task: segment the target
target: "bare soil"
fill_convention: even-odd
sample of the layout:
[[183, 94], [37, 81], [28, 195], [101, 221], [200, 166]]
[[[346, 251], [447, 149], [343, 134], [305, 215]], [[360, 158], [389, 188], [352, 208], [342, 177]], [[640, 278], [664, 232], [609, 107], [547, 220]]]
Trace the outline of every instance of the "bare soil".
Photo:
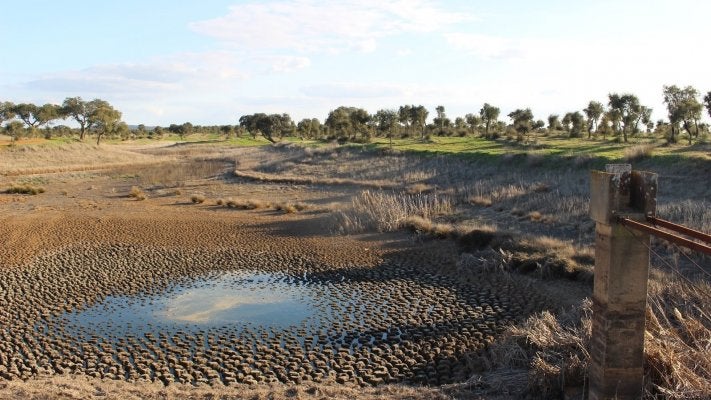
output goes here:
[[[137, 146], [115, 152], [106, 151], [108, 164], [95, 157], [88, 163], [78, 153], [39, 167], [28, 162], [0, 176], [0, 188], [15, 181], [43, 187], [46, 192], [36, 195], [0, 194], [0, 278], [4, 290], [0, 298], [0, 398], [236, 398], [440, 398], [472, 396], [465, 381], [482, 367], [476, 359], [506, 326], [544, 309], [557, 307], [544, 285], [494, 276], [485, 280], [462, 275], [456, 266], [460, 256], [453, 242], [418, 239], [407, 233], [373, 233], [345, 236], [332, 235], [331, 211], [348, 204], [361, 188], [348, 183], [335, 185], [258, 182], [234, 177], [235, 159], [243, 165], [263, 165], [266, 161], [242, 149], [172, 147]], [[322, 334], [319, 346], [289, 345], [230, 336], [231, 330], [184, 333], [165, 332], [167, 338], [130, 338], [78, 336], [66, 330], [61, 315], [99, 303], [105, 296], [157, 292], [175, 280], [211, 272], [211, 267], [192, 268], [192, 264], [161, 260], [166, 254], [183, 261], [209, 258], [253, 261], [272, 265], [287, 262], [297, 277], [335, 285], [344, 280], [350, 286], [339, 294], [364, 293], [365, 332], [346, 321], [333, 321], [334, 332]], [[271, 204], [303, 202], [307, 209], [290, 214], [270, 208], [239, 210], [216, 204], [218, 199], [255, 199]], [[297, 329], [273, 335], [287, 343], [293, 338], [317, 333]], [[208, 346], [185, 348], [179, 344], [203, 333]], [[128, 196], [135, 185], [145, 194], [145, 201]], [[579, 298], [587, 290], [577, 288], [567, 292], [569, 298]], [[194, 193], [207, 198], [201, 205], [190, 201]]]

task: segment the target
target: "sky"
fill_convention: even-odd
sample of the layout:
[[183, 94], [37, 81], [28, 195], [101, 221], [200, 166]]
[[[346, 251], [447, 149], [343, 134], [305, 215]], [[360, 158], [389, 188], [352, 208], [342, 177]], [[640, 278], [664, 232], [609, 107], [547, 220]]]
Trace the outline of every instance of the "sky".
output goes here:
[[66, 97], [99, 98], [109, 101], [129, 124], [162, 125], [187, 122], [203, 125], [236, 124], [240, 116], [257, 112], [290, 114], [295, 121], [315, 117], [323, 121], [329, 112], [339, 106], [363, 107], [370, 112], [410, 104], [427, 106], [432, 119], [436, 105], [443, 105], [450, 118], [478, 112], [484, 102], [500, 107], [503, 116], [518, 108], [531, 108], [536, 118], [584, 109], [591, 99], [606, 103], [608, 93], [632, 92], [654, 110], [654, 119], [667, 117], [662, 98], [663, 85], [693, 86], [703, 93], [711, 91], [711, 54], [706, 43], [711, 35], [711, 2], [704, 0], [536, 0], [485, 1], [471, 0], [368, 0], [346, 1], [293, 0], [238, 1], [234, 0], [133, 0], [111, 1], [81, 0], [25, 0], [4, 5], [0, 30], [0, 101], [60, 104]]

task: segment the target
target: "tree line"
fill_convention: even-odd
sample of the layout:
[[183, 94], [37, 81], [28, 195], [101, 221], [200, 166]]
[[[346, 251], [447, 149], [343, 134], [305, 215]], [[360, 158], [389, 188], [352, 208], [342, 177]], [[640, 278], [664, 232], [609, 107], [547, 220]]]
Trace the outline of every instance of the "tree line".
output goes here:
[[4, 128], [5, 133], [11, 137], [14, 143], [23, 133], [31, 134], [46, 126], [45, 136], [51, 135], [48, 125], [55, 120], [72, 118], [79, 126], [79, 138], [83, 140], [88, 132], [95, 133], [98, 145], [103, 136], [129, 129], [121, 119], [122, 114], [105, 100], [97, 99], [85, 101], [78, 97], [65, 98], [61, 105], [47, 103], [41, 106], [30, 103], [23, 103], [15, 104], [11, 102], [0, 102], [0, 124], [7, 122]]
[[535, 118], [530, 108], [515, 109], [508, 114], [509, 122], [501, 119], [501, 109], [486, 102], [478, 112], [450, 119], [442, 105], [436, 107], [431, 123], [426, 123], [429, 112], [423, 105], [404, 105], [397, 108], [379, 110], [372, 114], [361, 108], [342, 106], [330, 111], [323, 123], [315, 118], [305, 118], [295, 124], [287, 114], [252, 114], [239, 117], [240, 130], [254, 135], [261, 134], [270, 141], [289, 135], [296, 135], [302, 138], [360, 142], [367, 142], [373, 137], [417, 137], [424, 140], [433, 135], [444, 136], [478, 134], [487, 138], [496, 138], [502, 135], [515, 136], [520, 140], [525, 140], [533, 132], [557, 132], [573, 137], [614, 136], [625, 142], [641, 132], [665, 134], [669, 142], [676, 142], [682, 133], [686, 133], [689, 144], [703, 131], [708, 132], [709, 126], [701, 122], [704, 106], [711, 117], [711, 90], [701, 98], [699, 91], [691, 86], [681, 87], [672, 85], [663, 87], [663, 98], [669, 120], [652, 121], [652, 108], [642, 104], [636, 95], [629, 93], [610, 93], [605, 103], [592, 100], [581, 110], [549, 115], [546, 121]]
[[[629, 93], [610, 93], [605, 103], [592, 100], [581, 110], [570, 111], [563, 114], [551, 114], [544, 120], [535, 118], [530, 108], [518, 108], [507, 114], [508, 122], [502, 119], [500, 108], [485, 102], [477, 112], [450, 119], [443, 105], [436, 106], [431, 122], [427, 123], [430, 112], [422, 105], [403, 105], [398, 108], [381, 109], [372, 114], [362, 108], [341, 106], [329, 112], [323, 123], [318, 118], [304, 118], [296, 124], [288, 113], [276, 114], [255, 113], [240, 116], [238, 125], [195, 126], [189, 122], [171, 125], [166, 128], [157, 126], [149, 130], [143, 124], [131, 129], [121, 120], [121, 113], [104, 100], [96, 99], [86, 102], [79, 97], [66, 98], [61, 105], [0, 102], [0, 125], [5, 124], [3, 129], [14, 141], [23, 134], [32, 134], [44, 127], [44, 135], [77, 133], [82, 141], [88, 133], [96, 135], [97, 145], [103, 136], [136, 137], [162, 137], [166, 131], [182, 138], [193, 133], [216, 133], [228, 137], [248, 134], [255, 138], [258, 134], [273, 142], [287, 136], [318, 140], [337, 140], [341, 142], [368, 142], [374, 137], [395, 138], [410, 137], [425, 140], [433, 135], [445, 136], [478, 134], [487, 138], [495, 138], [504, 135], [526, 141], [531, 134], [541, 132], [558, 133], [573, 137], [614, 136], [625, 142], [631, 137], [642, 132], [664, 134], [670, 142], [676, 142], [679, 136], [686, 134], [689, 144], [703, 132], [708, 132], [709, 126], [700, 121], [705, 107], [711, 117], [711, 90], [703, 96], [692, 86], [681, 87], [664, 85], [662, 93], [668, 120], [651, 121], [652, 109], [642, 104], [636, 95]], [[74, 130], [62, 125], [49, 128], [50, 123], [60, 119], [73, 119], [80, 127]]]

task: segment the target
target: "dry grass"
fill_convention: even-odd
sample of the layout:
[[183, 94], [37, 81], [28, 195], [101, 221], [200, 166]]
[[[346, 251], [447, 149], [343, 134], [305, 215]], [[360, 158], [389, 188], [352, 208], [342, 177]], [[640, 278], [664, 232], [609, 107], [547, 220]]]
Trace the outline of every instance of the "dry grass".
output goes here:
[[45, 192], [45, 188], [33, 186], [26, 184], [24, 185], [13, 185], [5, 190], [4, 193], [11, 194], [24, 194], [35, 195], [40, 194]]
[[148, 166], [144, 165], [130, 166], [125, 166], [117, 168], [112, 171], [113, 176], [135, 179], [139, 185], [146, 187], [158, 187], [165, 188], [180, 187], [184, 186], [192, 181], [213, 178], [224, 172], [232, 163], [223, 159], [203, 158], [199, 157], [193, 159], [178, 161], [161, 162]]
[[490, 207], [493, 203], [491, 199], [491, 198], [479, 195], [475, 195], [477, 196], [472, 196], [469, 200], [470, 204], [486, 207]]
[[65, 172], [73, 171], [105, 170], [123, 166], [144, 165], [151, 165], [157, 162], [171, 160], [167, 157], [157, 157], [136, 152], [119, 146], [109, 145], [98, 146], [82, 143], [60, 145], [29, 145], [10, 148], [0, 149], [0, 175], [13, 176], [32, 174]]
[[711, 399], [711, 312], [708, 306], [711, 302], [711, 286], [706, 282], [689, 283], [683, 280], [662, 277], [650, 283], [647, 316], [647, 331], [645, 337], [646, 370], [648, 376], [646, 389], [648, 397], [657, 396], [670, 399]]
[[290, 214], [302, 211], [310, 207], [307, 204], [299, 202], [295, 203], [279, 203], [273, 204], [273, 208], [277, 211], [283, 211], [286, 213]]
[[441, 223], [434, 223], [429, 219], [414, 215], [407, 217], [401, 224], [401, 228], [408, 229], [419, 234], [424, 234], [438, 238], [446, 238], [454, 236], [456, 232], [455, 228], [451, 224]]
[[321, 178], [306, 176], [282, 175], [259, 173], [245, 171], [235, 170], [234, 175], [238, 177], [262, 182], [300, 184], [319, 185], [347, 185], [378, 189], [385, 188], [393, 188], [397, 186], [380, 182], [363, 181], [354, 179], [338, 178]]
[[284, 385], [263, 385], [223, 387], [197, 386], [176, 384], [166, 387], [159, 383], [140, 382], [134, 383], [119, 381], [103, 380], [80, 376], [65, 375], [22, 381], [8, 381], [0, 383], [0, 399], [30, 399], [45, 400], [68, 399], [145, 400], [184, 399], [221, 399], [225, 400], [240, 399], [265, 400], [317, 400], [334, 399], [338, 400], [373, 399], [445, 400], [452, 398], [436, 389], [411, 387], [395, 385], [385, 385], [373, 388], [365, 388], [332, 384], [305, 384], [300, 386]]
[[224, 203], [228, 208], [232, 208], [244, 210], [266, 209], [272, 207], [272, 203], [257, 199], [236, 199], [228, 198]]
[[139, 201], [145, 200], [147, 197], [143, 190], [140, 187], [136, 186], [132, 186], [129, 192], [129, 197], [131, 197]]
[[624, 160], [628, 162], [635, 162], [652, 156], [654, 152], [655, 146], [651, 144], [641, 144], [627, 147], [626, 147], [623, 154]]
[[[658, 277], [650, 282], [647, 312], [647, 325], [645, 337], [645, 399], [707, 399], [711, 397], [711, 314], [704, 305], [711, 304], [711, 287], [705, 282], [691, 283], [657, 273]], [[547, 311], [529, 318], [522, 324], [509, 328], [498, 342], [491, 346], [484, 359], [488, 372], [475, 378], [489, 386], [501, 391], [500, 383], [493, 379], [499, 374], [526, 371], [524, 385], [505, 385], [509, 393], [537, 398], [560, 397], [571, 388], [578, 388], [579, 392], [586, 383], [590, 356], [588, 352], [592, 328], [591, 300], [586, 299], [579, 305], [557, 315]]]
[[205, 202], [206, 198], [204, 195], [200, 194], [195, 194], [191, 196], [191, 202], [195, 204], [201, 204]]
[[405, 188], [405, 192], [408, 194], [416, 194], [429, 193], [435, 190], [435, 189], [436, 188], [431, 185], [422, 183], [416, 183], [409, 185]]
[[425, 219], [430, 219], [437, 216], [452, 214], [454, 208], [451, 200], [447, 197], [435, 194], [407, 195], [392, 192], [374, 191], [367, 190], [362, 192], [352, 200], [351, 206], [334, 214], [335, 231], [342, 233], [358, 233], [373, 230], [381, 232], [395, 231], [404, 227], [405, 220], [413, 216], [418, 216]]

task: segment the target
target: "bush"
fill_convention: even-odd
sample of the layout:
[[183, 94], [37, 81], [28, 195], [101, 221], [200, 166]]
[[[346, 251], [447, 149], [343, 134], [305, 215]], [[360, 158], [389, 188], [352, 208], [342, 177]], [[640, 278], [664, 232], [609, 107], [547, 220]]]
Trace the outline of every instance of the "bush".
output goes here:
[[623, 155], [625, 161], [629, 162], [638, 161], [652, 156], [654, 149], [654, 145], [644, 144], [639, 145], [635, 145], [630, 147], [625, 148]]
[[191, 202], [195, 204], [203, 204], [206, 199], [204, 195], [199, 194], [195, 194], [191, 196]]
[[35, 187], [28, 185], [14, 185], [9, 188], [5, 190], [5, 193], [12, 194], [23, 194], [36, 195], [45, 192], [45, 189], [41, 187]]
[[146, 199], [146, 196], [142, 189], [136, 186], [132, 186], [130, 191], [129, 193], [129, 197], [135, 198], [136, 200], [141, 201]]

